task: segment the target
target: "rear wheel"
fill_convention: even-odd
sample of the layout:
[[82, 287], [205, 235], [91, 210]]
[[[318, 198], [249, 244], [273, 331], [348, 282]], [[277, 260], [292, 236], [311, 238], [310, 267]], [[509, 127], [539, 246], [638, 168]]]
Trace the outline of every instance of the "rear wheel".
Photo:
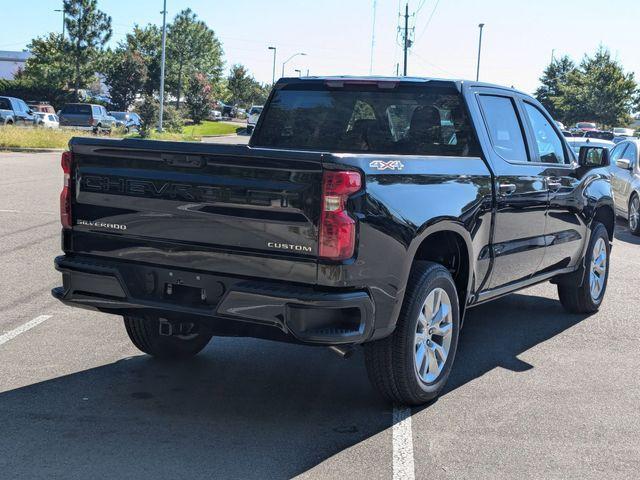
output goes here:
[[583, 267], [578, 275], [571, 275], [571, 279], [558, 283], [558, 290], [559, 298], [566, 311], [573, 313], [592, 313], [598, 310], [603, 300], [606, 290], [608, 280], [609, 268], [610, 240], [605, 226], [599, 222], [594, 224]]
[[155, 316], [140, 317], [136, 316], [124, 316], [125, 327], [129, 337], [135, 346], [143, 352], [158, 358], [169, 359], [182, 359], [194, 356], [200, 352], [209, 342], [213, 335], [196, 330], [194, 324], [180, 324], [182, 332], [177, 332], [175, 326], [166, 320]]
[[441, 265], [429, 262], [420, 262], [414, 266], [408, 285], [405, 298], [395, 331], [391, 336], [365, 345], [365, 358], [368, 374], [373, 385], [389, 400], [396, 403], [410, 405], [417, 405], [425, 403], [437, 397], [446, 383], [451, 370], [456, 352], [460, 325], [458, 295], [449, 271]]
[[629, 205], [628, 218], [629, 228], [632, 233], [636, 235], [640, 236], [640, 197], [636, 194], [634, 194], [631, 199]]

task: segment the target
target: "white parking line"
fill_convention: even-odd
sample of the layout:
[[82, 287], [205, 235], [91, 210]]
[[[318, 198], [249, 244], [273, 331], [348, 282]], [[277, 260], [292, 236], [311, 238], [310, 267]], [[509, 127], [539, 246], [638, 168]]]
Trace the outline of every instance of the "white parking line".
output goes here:
[[51, 317], [51, 315], [41, 315], [20, 326], [4, 334], [0, 335], [0, 345], [1, 345], [11, 340], [21, 334], [37, 326], [45, 321]]
[[393, 412], [392, 442], [393, 444], [393, 480], [414, 480], [415, 478], [412, 432], [411, 408], [395, 407], [394, 405]]

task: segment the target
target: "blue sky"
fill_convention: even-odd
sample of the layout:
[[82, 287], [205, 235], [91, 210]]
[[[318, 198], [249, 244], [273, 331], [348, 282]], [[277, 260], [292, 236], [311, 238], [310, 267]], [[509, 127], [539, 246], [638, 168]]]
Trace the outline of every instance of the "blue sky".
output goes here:
[[[477, 52], [478, 23], [485, 23], [481, 79], [530, 91], [536, 88], [541, 71], [549, 61], [554, 49], [556, 55], [567, 54], [577, 60], [602, 44], [608, 47], [617, 59], [640, 80], [640, 43], [637, 36], [640, 23], [640, 2], [633, 0], [604, 2], [600, 0], [412, 0], [409, 7], [412, 12], [422, 5], [412, 22], [415, 26], [415, 44], [409, 59], [409, 74], [419, 76], [474, 78]], [[272, 55], [267, 46], [278, 46], [278, 75], [281, 69], [281, 61], [300, 50], [308, 56], [296, 58], [287, 65], [287, 74], [293, 75], [296, 68], [315, 74], [369, 74], [370, 64], [373, 0], [168, 0], [169, 17], [173, 17], [181, 9], [190, 7], [214, 30], [223, 43], [227, 66], [243, 62], [260, 81], [271, 81]], [[52, 11], [62, 5], [60, 0], [0, 0], [7, 8], [2, 9], [3, 26], [0, 30], [0, 50], [21, 50], [36, 36], [61, 28], [61, 15]], [[402, 58], [401, 49], [396, 43], [399, 6], [404, 7], [405, 0], [377, 0], [376, 38], [373, 67], [373, 74], [391, 75]], [[99, 0], [100, 8], [113, 17], [114, 43], [121, 39], [134, 24], [161, 23], [162, 0]]]

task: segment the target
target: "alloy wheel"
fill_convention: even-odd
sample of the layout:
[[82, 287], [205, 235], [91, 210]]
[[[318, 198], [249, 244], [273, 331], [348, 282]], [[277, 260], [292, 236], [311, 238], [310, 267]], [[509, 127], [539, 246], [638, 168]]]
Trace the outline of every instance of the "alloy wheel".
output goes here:
[[638, 226], [640, 222], [640, 197], [635, 196], [632, 201], [630, 206], [629, 215], [629, 224], [630, 230], [634, 232], [638, 230]]
[[447, 360], [451, 345], [453, 330], [453, 315], [450, 298], [445, 290], [441, 288], [437, 288], [429, 293], [420, 311], [416, 327], [414, 346], [414, 362], [416, 374], [422, 383], [432, 383], [437, 380]]
[[590, 293], [593, 301], [598, 301], [603, 291], [606, 277], [607, 267], [607, 250], [605, 240], [602, 238], [598, 238], [593, 248], [590, 273]]

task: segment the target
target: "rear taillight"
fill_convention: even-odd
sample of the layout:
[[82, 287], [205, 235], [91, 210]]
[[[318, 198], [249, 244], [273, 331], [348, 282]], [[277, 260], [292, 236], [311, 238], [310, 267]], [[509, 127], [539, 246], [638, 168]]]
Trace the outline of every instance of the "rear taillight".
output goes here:
[[63, 228], [72, 228], [72, 218], [71, 205], [73, 184], [71, 178], [71, 174], [73, 166], [73, 153], [67, 151], [62, 154], [61, 164], [64, 175], [64, 183], [62, 191], [60, 195], [60, 219]]
[[352, 257], [355, 249], [356, 222], [346, 211], [346, 204], [348, 197], [361, 189], [362, 182], [360, 173], [353, 171], [328, 171], [324, 172], [323, 179], [322, 202], [322, 209], [319, 238], [319, 257], [330, 260], [344, 260]]

